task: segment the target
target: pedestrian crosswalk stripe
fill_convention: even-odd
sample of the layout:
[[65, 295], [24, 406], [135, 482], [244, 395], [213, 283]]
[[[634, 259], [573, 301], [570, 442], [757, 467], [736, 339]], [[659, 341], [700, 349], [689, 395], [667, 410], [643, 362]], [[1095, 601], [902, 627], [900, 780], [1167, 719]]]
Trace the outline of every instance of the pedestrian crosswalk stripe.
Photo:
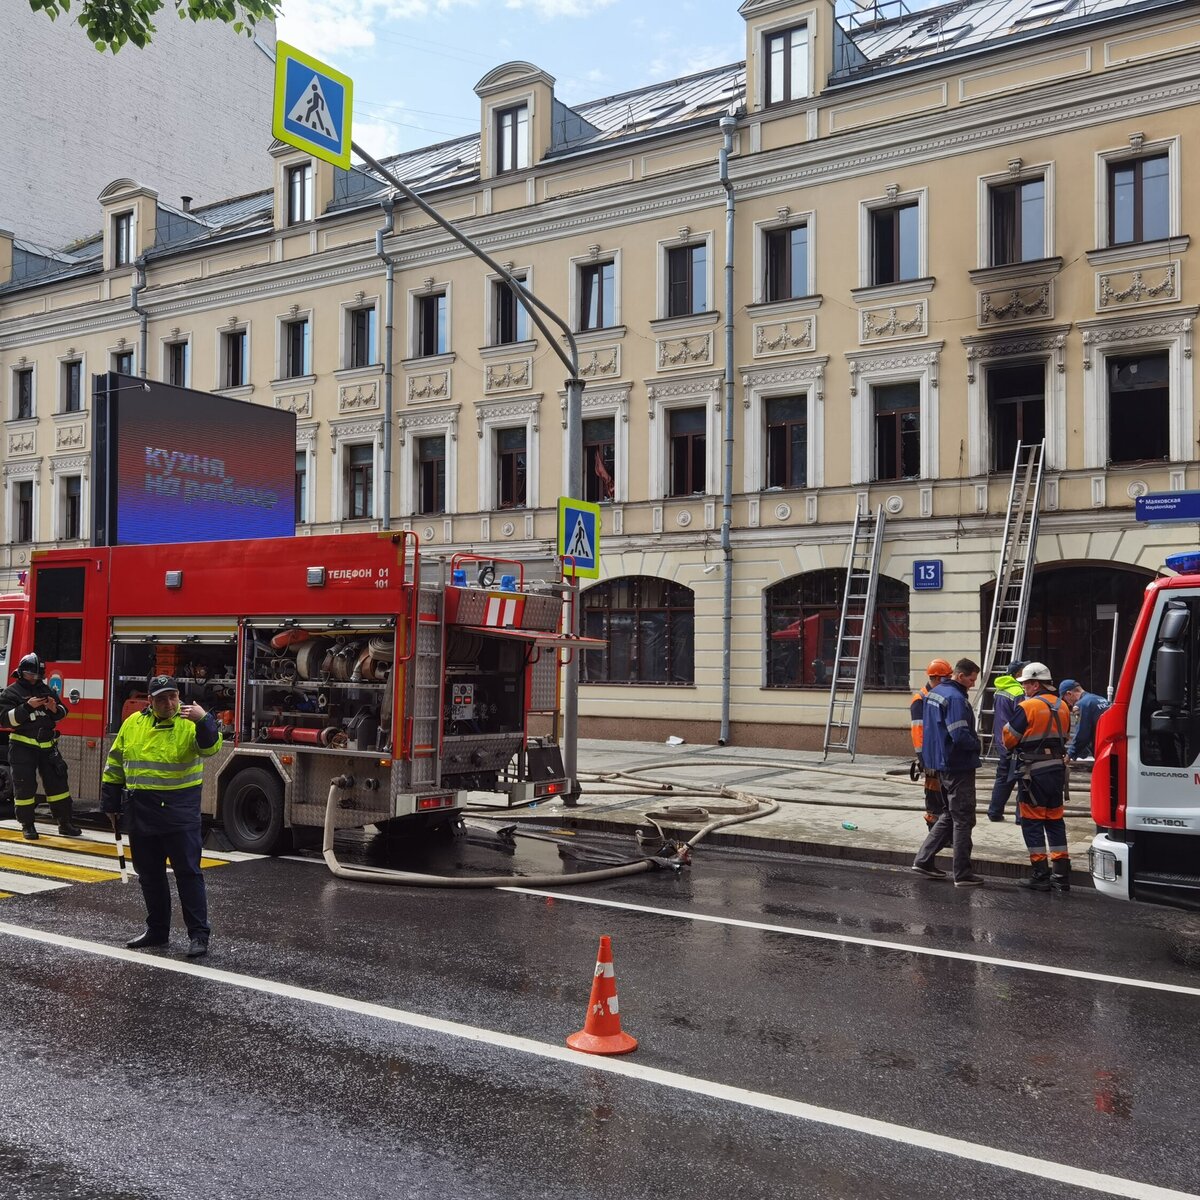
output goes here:
[[[36, 842], [27, 842], [19, 830], [0, 827], [0, 846], [11, 853], [25, 853], [58, 861], [73, 862], [77, 865], [93, 865], [87, 860], [106, 859], [116, 860], [116, 846], [112, 839], [101, 841], [92, 840], [86, 836], [69, 838], [42, 834]], [[200, 860], [202, 868], [224, 866], [235, 857], [223, 855], [216, 856], [205, 852]], [[126, 856], [130, 858], [128, 841], [124, 841]]]
[[40, 878], [33, 876], [21, 875], [0, 870], [0, 887], [6, 889], [0, 896], [7, 898], [14, 894], [32, 894], [69, 887], [71, 883]]
[[13, 854], [0, 854], [0, 870], [4, 870], [78, 882], [100, 882], [119, 879], [119, 873], [115, 871], [108, 871], [82, 866], [39, 859]]

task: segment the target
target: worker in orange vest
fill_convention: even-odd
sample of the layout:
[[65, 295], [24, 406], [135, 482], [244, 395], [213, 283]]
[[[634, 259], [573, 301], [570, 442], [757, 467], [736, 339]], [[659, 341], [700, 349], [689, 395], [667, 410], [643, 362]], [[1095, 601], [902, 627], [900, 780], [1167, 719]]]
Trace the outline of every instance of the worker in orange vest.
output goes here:
[[915, 757], [914, 780], [918, 770], [924, 775], [924, 818], [927, 828], [931, 828], [946, 807], [937, 773], [926, 769], [923, 759], [924, 714], [925, 699], [931, 690], [951, 676], [952, 670], [950, 663], [943, 658], [935, 658], [929, 664], [926, 670], [928, 678], [926, 683], [912, 695], [910, 703], [910, 720], [911, 736]]

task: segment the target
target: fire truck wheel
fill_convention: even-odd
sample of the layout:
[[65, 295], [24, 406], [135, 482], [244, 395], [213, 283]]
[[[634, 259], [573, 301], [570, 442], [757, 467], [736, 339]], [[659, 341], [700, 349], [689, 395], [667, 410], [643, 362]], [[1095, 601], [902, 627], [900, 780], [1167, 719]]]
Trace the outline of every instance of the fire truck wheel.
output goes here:
[[282, 783], [272, 771], [255, 766], [239, 771], [227, 787], [222, 805], [222, 820], [225, 834], [236, 850], [266, 855], [287, 851], [287, 832], [284, 827], [284, 800]]

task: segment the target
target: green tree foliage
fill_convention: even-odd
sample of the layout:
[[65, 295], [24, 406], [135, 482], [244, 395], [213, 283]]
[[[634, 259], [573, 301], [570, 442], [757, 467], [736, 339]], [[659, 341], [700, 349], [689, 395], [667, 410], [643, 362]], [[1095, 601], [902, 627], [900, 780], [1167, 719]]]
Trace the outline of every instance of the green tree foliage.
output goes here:
[[[79, 0], [76, 19], [98, 51], [119, 51], [127, 42], [143, 48], [150, 42], [156, 30], [153, 20], [162, 9], [173, 3], [178, 17], [194, 21], [215, 20], [231, 24], [236, 31], [250, 34], [256, 21], [277, 17], [283, 0]], [[32, 10], [43, 12], [52, 19], [71, 13], [71, 0], [28, 0]]]

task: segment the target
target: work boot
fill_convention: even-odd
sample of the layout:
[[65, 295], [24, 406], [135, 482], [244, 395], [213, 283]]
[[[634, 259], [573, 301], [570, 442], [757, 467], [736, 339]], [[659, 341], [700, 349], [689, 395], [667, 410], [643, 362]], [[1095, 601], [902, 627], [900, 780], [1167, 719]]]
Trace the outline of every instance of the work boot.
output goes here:
[[22, 831], [24, 839], [28, 841], [35, 841], [39, 839], [39, 835], [35, 826], [32, 816], [27, 819], [22, 818], [21, 823]]
[[65, 799], [49, 802], [52, 817], [58, 821], [58, 833], [63, 836], [72, 837], [78, 837], [82, 835], [82, 829], [72, 821], [72, 801], [69, 797]]
[[1032, 864], [1030, 876], [1026, 879], [1018, 882], [1018, 886], [1025, 889], [1043, 892], [1049, 892], [1052, 886], [1050, 869], [1044, 863]]
[[1052, 862], [1052, 886], [1055, 891], [1061, 893], [1068, 893], [1070, 889], [1070, 858], [1064, 858]]

